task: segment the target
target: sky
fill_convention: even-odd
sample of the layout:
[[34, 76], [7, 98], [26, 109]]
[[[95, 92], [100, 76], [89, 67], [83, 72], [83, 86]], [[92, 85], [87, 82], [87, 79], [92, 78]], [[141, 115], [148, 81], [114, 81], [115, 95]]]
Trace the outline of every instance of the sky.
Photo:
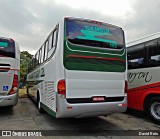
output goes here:
[[125, 39], [127, 43], [134, 40], [160, 31], [160, 0], [0, 0], [0, 37], [7, 37], [12, 38], [18, 42], [20, 47], [20, 51], [27, 51], [32, 54], [35, 54], [42, 44], [45, 39], [62, 17], [67, 16], [86, 18], [108, 23], [116, 25], [122, 27], [125, 33]]

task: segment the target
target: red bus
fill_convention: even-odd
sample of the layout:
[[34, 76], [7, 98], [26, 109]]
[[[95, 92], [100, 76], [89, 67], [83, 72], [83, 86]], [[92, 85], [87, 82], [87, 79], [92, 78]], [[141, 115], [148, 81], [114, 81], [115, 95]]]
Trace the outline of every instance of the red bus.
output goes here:
[[149, 117], [156, 123], [160, 123], [160, 31], [159, 33], [153, 34], [149, 36], [142, 38], [132, 42], [128, 43], [127, 51], [128, 65], [128, 108], [129, 108], [146, 112]]

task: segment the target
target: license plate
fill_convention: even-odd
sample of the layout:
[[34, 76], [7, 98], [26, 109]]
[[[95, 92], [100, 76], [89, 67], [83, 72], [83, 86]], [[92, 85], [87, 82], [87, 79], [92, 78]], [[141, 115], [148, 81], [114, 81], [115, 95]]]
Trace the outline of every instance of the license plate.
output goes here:
[[105, 101], [104, 97], [94, 97], [92, 98], [93, 102], [101, 102]]

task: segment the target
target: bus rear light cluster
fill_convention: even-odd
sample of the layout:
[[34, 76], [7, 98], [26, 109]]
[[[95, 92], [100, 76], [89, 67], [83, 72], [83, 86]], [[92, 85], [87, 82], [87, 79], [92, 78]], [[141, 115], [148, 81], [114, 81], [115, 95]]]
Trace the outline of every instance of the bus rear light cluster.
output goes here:
[[58, 93], [61, 98], [65, 98], [66, 94], [66, 89], [65, 80], [59, 80], [57, 88], [58, 88]]
[[67, 109], [72, 109], [72, 106], [67, 106]]
[[12, 87], [8, 94], [9, 95], [16, 94], [14, 93], [18, 92], [18, 75], [14, 74], [13, 80]]
[[128, 105], [125, 103], [121, 103], [123, 104], [118, 104], [118, 106], [122, 107], [126, 107]]
[[14, 39], [10, 38], [10, 41], [13, 42], [14, 42]]
[[101, 24], [103, 23], [95, 20], [91, 20], [92, 23]]

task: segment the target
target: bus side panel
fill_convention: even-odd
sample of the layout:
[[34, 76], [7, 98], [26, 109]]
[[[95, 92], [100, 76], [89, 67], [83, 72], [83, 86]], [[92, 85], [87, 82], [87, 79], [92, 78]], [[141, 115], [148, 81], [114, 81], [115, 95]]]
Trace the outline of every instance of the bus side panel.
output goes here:
[[[156, 87], [153, 86], [156, 84], [152, 84], [152, 85], [145, 86], [137, 88], [137, 91], [136, 89], [131, 91], [131, 89], [128, 93], [128, 107], [134, 109], [142, 111], [144, 110], [144, 102], [147, 97], [147, 96], [152, 95], [160, 95], [160, 86]], [[143, 88], [147, 87], [146, 88], [146, 89]]]
[[43, 93], [44, 98], [42, 102], [44, 104], [48, 107], [51, 111], [56, 113], [57, 105], [57, 87], [58, 81], [63, 79], [65, 78], [64, 75], [63, 58], [63, 46], [62, 48], [63, 43], [63, 39], [64, 29], [63, 30], [64, 21], [62, 20], [59, 25], [58, 30], [57, 47], [56, 45], [55, 51], [52, 58], [45, 64], [44, 69], [45, 76], [44, 77], [44, 95]]
[[[57, 29], [58, 33], [58, 37], [57, 46], [50, 49], [48, 53], [50, 55], [48, 59], [43, 63], [35, 69], [30, 73], [28, 74], [27, 79], [28, 89], [29, 95], [33, 97], [36, 102], [37, 100], [37, 92], [39, 92], [40, 96], [40, 101], [42, 105], [43, 108], [45, 108], [46, 112], [56, 113], [57, 105], [57, 84], [59, 80], [64, 79], [64, 75], [63, 58], [63, 49], [61, 45], [63, 44], [63, 21], [60, 21], [62, 22], [58, 25], [61, 26]], [[36, 85], [33, 84], [37, 81]]]
[[[59, 110], [59, 106], [60, 108], [58, 101], [59, 101], [58, 96], [58, 91], [57, 86], [59, 81], [64, 79], [66, 78], [65, 76], [63, 62], [63, 51], [64, 47], [63, 49], [64, 32], [64, 19], [62, 19], [59, 23], [58, 32], [58, 36], [57, 45], [55, 57], [56, 59], [55, 63], [56, 62], [55, 68], [56, 72], [55, 77], [55, 87], [56, 103], [56, 111]], [[57, 118], [57, 113], [56, 116]]]
[[56, 112], [56, 94], [55, 90], [56, 84], [56, 59], [55, 61], [56, 57], [55, 59], [56, 52], [55, 54], [50, 61], [48, 61], [44, 67], [44, 82], [43, 86], [44, 85], [43, 89], [44, 89], [42, 93], [42, 97], [43, 97], [42, 103], [46, 105], [47, 107], [55, 112]]
[[159, 92], [160, 86], [159, 88], [160, 84], [159, 80], [160, 76], [158, 73], [159, 69], [159, 67], [151, 67], [153, 68], [139, 69], [129, 70], [128, 73], [128, 80], [129, 84], [128, 95], [128, 107], [131, 108], [144, 111], [143, 110], [143, 107], [145, 98], [150, 94], [156, 94], [156, 92]]
[[42, 103], [50, 109], [53, 109], [51, 110], [56, 111], [56, 97], [55, 90], [56, 72], [56, 62], [54, 55], [52, 58], [41, 66], [36, 69], [28, 75], [28, 92], [31, 97], [37, 102], [37, 93], [39, 93], [40, 98], [40, 102]]

